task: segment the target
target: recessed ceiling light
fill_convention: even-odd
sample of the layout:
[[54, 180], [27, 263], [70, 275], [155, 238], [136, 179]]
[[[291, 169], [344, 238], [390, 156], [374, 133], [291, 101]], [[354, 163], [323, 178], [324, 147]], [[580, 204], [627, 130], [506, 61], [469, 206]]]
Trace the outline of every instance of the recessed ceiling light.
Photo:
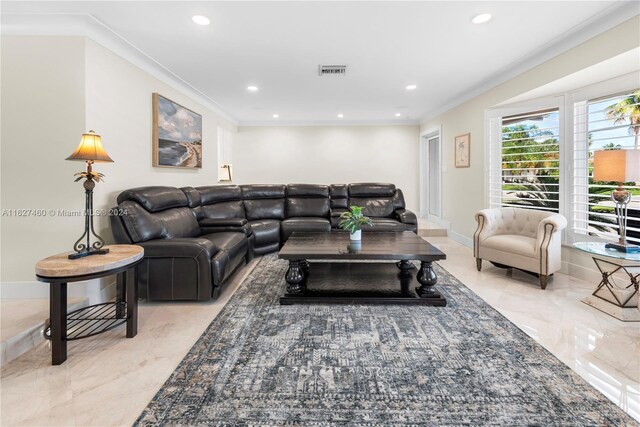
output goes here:
[[412, 84], [406, 86], [406, 90], [410, 90], [408, 91], [414, 90], [418, 87], [416, 86], [418, 85]]
[[341, 113], [337, 115], [338, 118], [342, 118], [345, 116]]
[[401, 117], [401, 113], [397, 113], [396, 112], [395, 117]]
[[272, 117], [276, 119], [280, 117], [279, 116], [278, 114], [273, 114], [273, 116]]
[[247, 87], [247, 90], [251, 92], [255, 92], [258, 91], [258, 87], [254, 85], [251, 85]]
[[205, 26], [210, 24], [210, 19], [204, 16], [200, 15], [194, 15], [192, 18], [193, 22], [199, 25]]
[[484, 13], [477, 15], [472, 18], [471, 22], [475, 24], [480, 24], [485, 23], [491, 20], [492, 16], [490, 13]]

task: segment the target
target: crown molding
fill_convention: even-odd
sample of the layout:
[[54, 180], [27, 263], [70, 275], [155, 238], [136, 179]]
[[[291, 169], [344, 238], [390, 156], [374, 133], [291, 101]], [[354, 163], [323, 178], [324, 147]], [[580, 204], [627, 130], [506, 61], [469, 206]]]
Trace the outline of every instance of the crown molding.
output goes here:
[[604, 9], [597, 14], [570, 29], [547, 43], [532, 51], [518, 60], [503, 68], [482, 81], [472, 90], [454, 97], [454, 101], [444, 104], [425, 113], [419, 119], [421, 125], [434, 118], [517, 76], [607, 31], [639, 15], [638, 4], [637, 0], [621, 0]]
[[419, 126], [420, 122], [416, 119], [392, 120], [326, 120], [322, 121], [318, 120], [312, 121], [290, 121], [275, 119], [264, 121], [238, 121], [238, 127], [296, 127], [327, 126], [406, 126]]
[[212, 99], [194, 87], [123, 37], [118, 34], [105, 24], [90, 14], [50, 13], [2, 13], [0, 31], [1, 36], [79, 36], [88, 38], [126, 60], [161, 81], [177, 90], [236, 125], [239, 121]]

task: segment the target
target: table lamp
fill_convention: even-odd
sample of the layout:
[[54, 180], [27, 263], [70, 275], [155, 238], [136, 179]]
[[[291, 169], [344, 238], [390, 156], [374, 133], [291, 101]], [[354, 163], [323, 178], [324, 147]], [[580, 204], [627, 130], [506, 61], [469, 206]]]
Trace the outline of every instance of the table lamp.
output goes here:
[[[102, 248], [106, 242], [95, 232], [93, 224], [93, 191], [95, 184], [103, 179], [104, 175], [100, 173], [92, 171], [92, 166], [94, 162], [113, 162], [102, 146], [101, 137], [92, 130], [87, 133], [83, 134], [80, 143], [76, 149], [66, 160], [85, 161], [87, 166], [86, 172], [76, 173], [77, 177], [74, 182], [85, 179], [83, 186], [85, 190], [85, 223], [84, 232], [74, 244], [75, 253], [69, 255], [68, 259], [75, 259], [91, 255], [107, 254], [110, 250]], [[91, 244], [90, 239], [92, 234], [97, 240]]]
[[631, 193], [621, 187], [623, 182], [640, 182], [640, 150], [636, 149], [632, 150], [617, 149], [615, 150], [600, 150], [594, 152], [593, 175], [593, 181], [611, 181], [618, 182], [618, 187], [612, 191], [611, 198], [615, 205], [615, 210], [619, 227], [619, 243], [607, 243], [605, 247], [624, 252], [637, 251], [639, 247], [635, 245], [629, 245], [626, 241], [627, 213], [627, 206], [631, 198]]

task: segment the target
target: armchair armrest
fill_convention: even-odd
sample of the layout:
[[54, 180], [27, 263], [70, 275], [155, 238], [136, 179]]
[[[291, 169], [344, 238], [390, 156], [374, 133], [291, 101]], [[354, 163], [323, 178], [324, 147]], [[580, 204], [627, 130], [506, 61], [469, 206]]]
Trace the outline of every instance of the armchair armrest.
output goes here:
[[202, 238], [174, 238], [172, 239], [160, 239], [137, 243], [145, 249], [145, 258], [198, 258], [204, 261], [210, 262], [211, 257], [216, 254], [220, 249], [209, 240]]
[[545, 218], [539, 222], [537, 232], [537, 240], [536, 247], [540, 248], [551, 239], [551, 235], [557, 232], [561, 231], [567, 226], [567, 222], [566, 218], [562, 215], [558, 214], [553, 214]]
[[248, 223], [247, 219], [243, 218], [225, 218], [215, 219], [206, 218], [199, 220], [200, 230], [201, 228], [201, 234], [206, 234], [220, 232], [241, 232], [248, 236], [252, 235], [252, 230]]
[[395, 209], [394, 214], [395, 218], [402, 223], [414, 225], [417, 224], [417, 216], [412, 212], [406, 209]]
[[[567, 221], [564, 216], [557, 214], [553, 214], [543, 219], [538, 224], [536, 248], [539, 252], [540, 262], [540, 274], [545, 276], [554, 271], [560, 269], [561, 249], [561, 230], [567, 226]], [[547, 286], [545, 282], [543, 289]]]
[[493, 234], [493, 230], [496, 225], [497, 221], [496, 215], [502, 211], [499, 209], [484, 209], [479, 211], [475, 214], [475, 218], [478, 224], [477, 228], [474, 234], [474, 257], [479, 258], [479, 250], [480, 242]]

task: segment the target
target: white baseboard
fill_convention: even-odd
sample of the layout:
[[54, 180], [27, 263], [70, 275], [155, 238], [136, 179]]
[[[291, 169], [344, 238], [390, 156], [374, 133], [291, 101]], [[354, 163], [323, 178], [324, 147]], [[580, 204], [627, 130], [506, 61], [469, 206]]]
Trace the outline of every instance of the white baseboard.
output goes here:
[[[110, 278], [110, 282], [106, 286], [101, 286], [99, 281], [80, 282], [69, 284], [67, 288], [67, 297], [89, 297], [89, 304], [96, 304], [114, 299], [116, 292], [116, 281]], [[0, 283], [0, 299], [49, 299], [49, 284], [41, 282], [32, 282], [24, 281], [22, 282], [4, 282]]]
[[467, 247], [472, 248], [473, 246], [473, 239], [462, 234], [456, 232], [450, 229], [449, 228], [448, 232], [451, 239]]

